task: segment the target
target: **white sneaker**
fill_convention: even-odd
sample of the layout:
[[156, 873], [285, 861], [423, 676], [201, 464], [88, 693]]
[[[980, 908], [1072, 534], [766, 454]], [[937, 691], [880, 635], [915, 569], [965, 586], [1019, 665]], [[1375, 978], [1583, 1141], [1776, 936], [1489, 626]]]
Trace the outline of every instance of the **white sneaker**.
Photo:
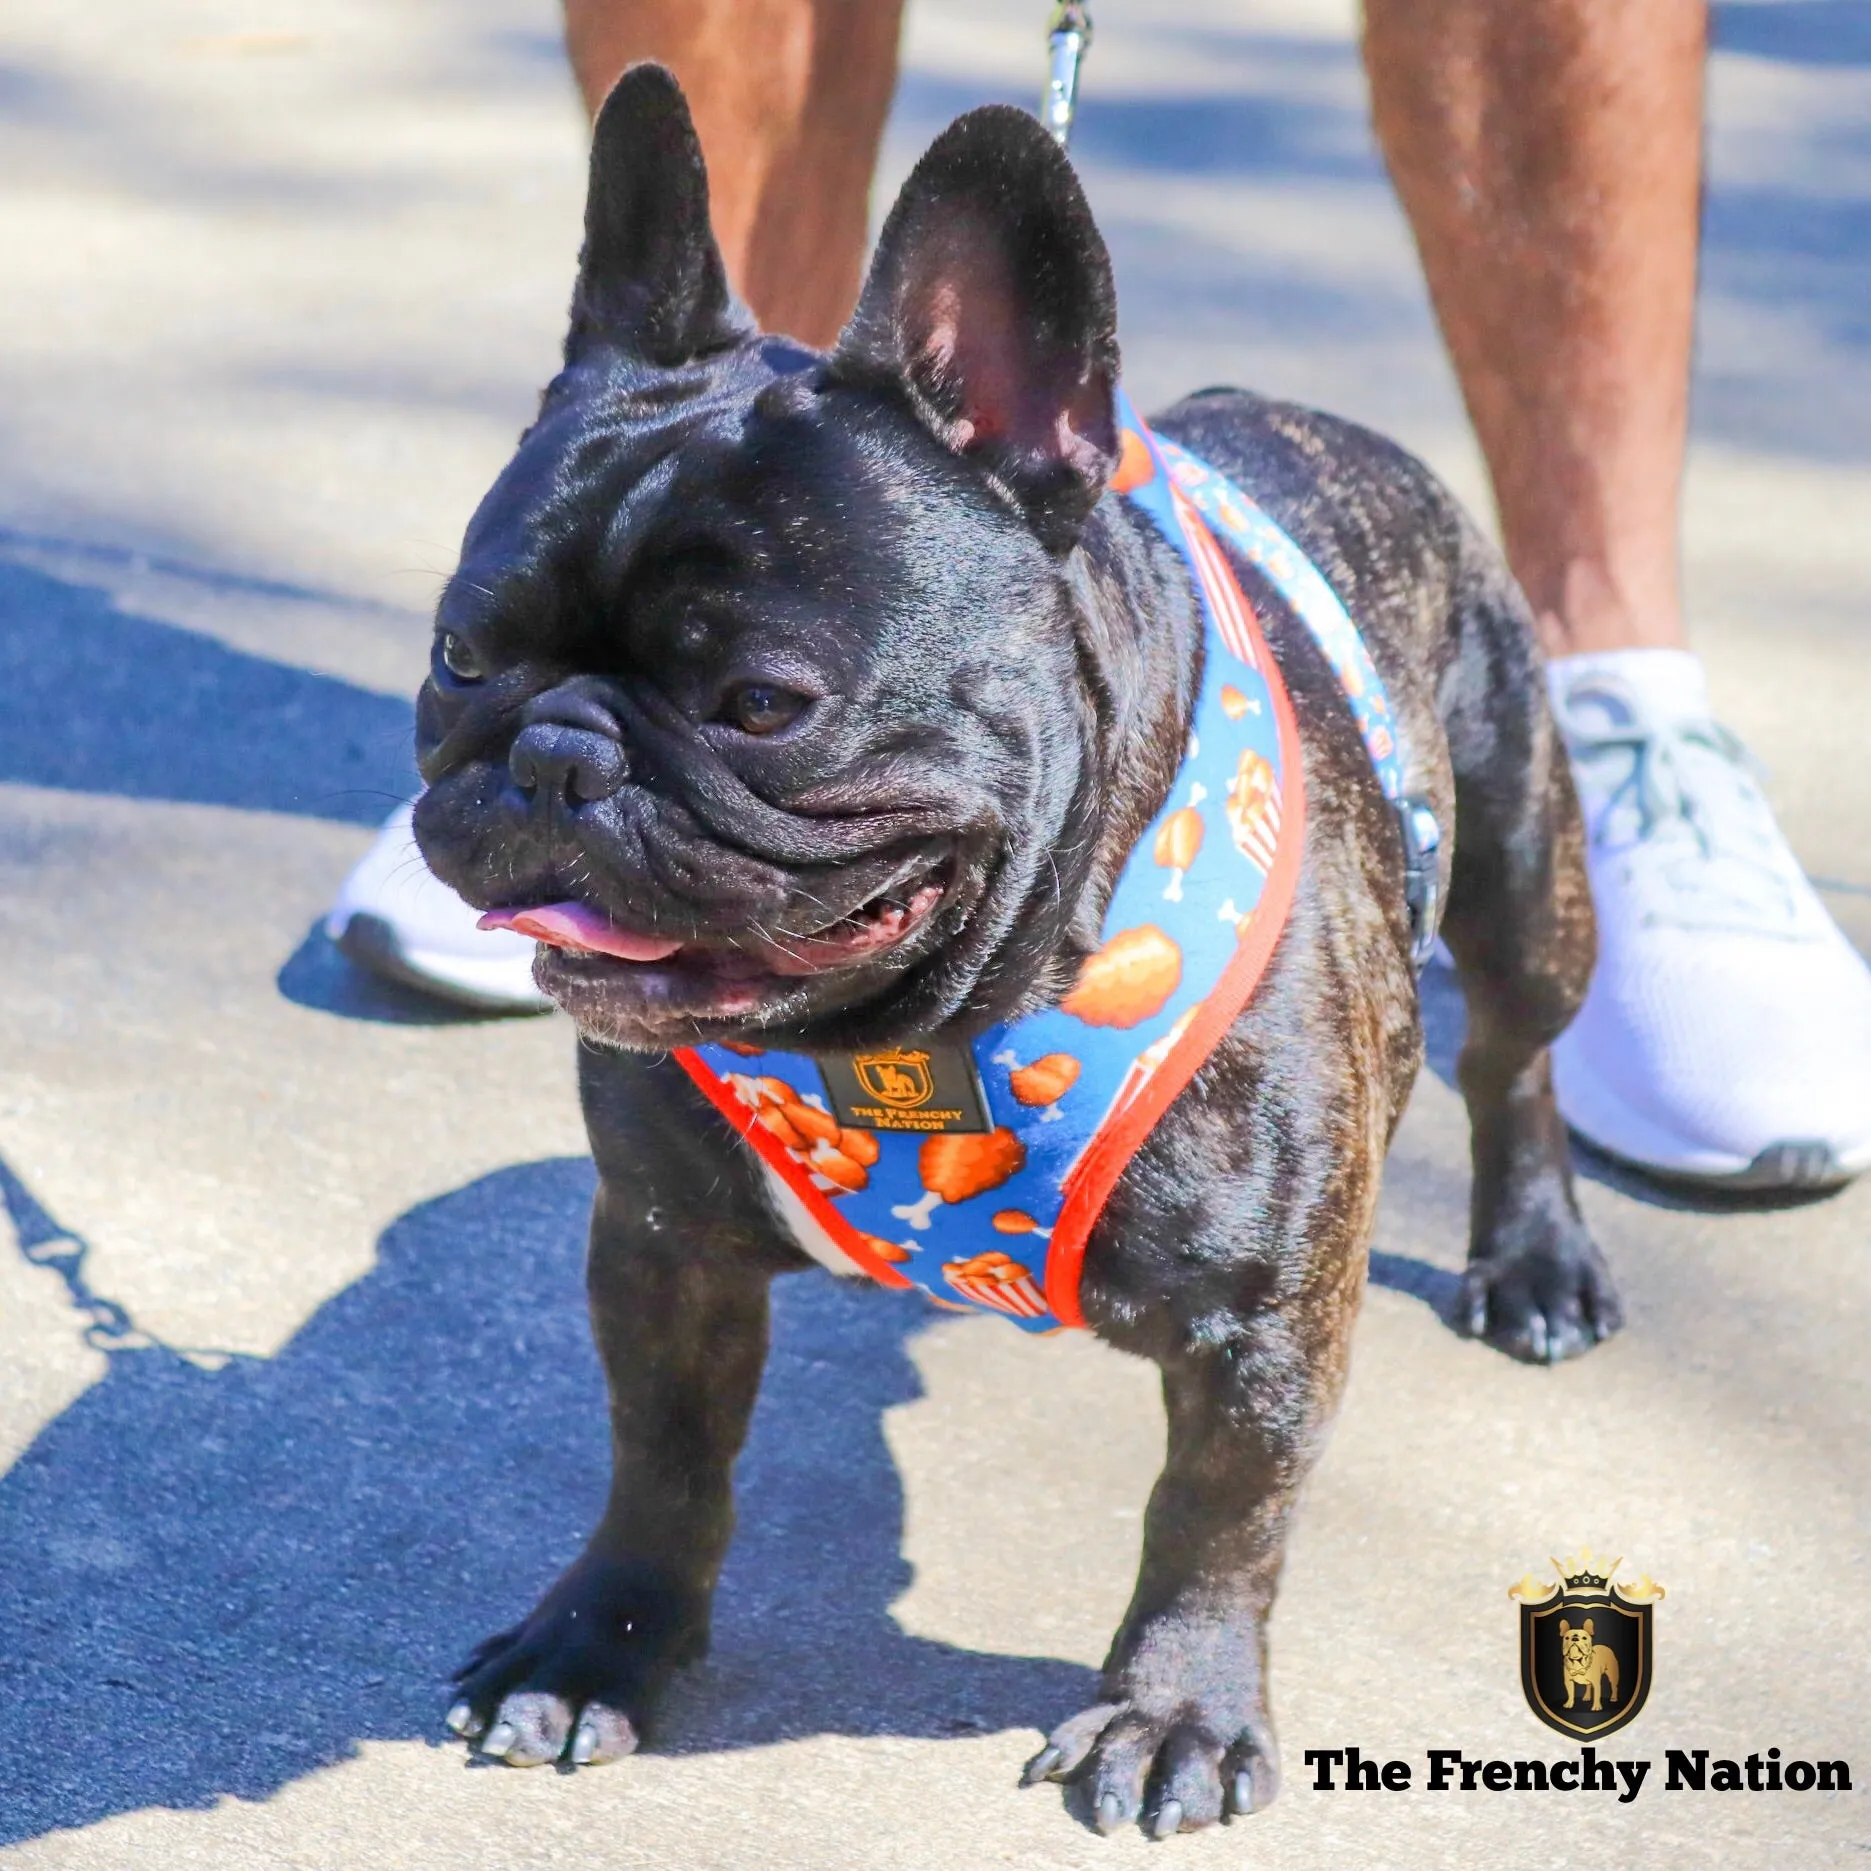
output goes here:
[[429, 872], [411, 830], [413, 804], [405, 804], [390, 818], [344, 884], [324, 926], [328, 937], [352, 961], [401, 984], [485, 1011], [525, 1013], [547, 1011], [553, 1004], [535, 985], [531, 974], [537, 943], [508, 931], [483, 931], [477, 927], [478, 912]]
[[1871, 970], [1832, 921], [1779, 830], [1740, 742], [1709, 718], [1702, 665], [1687, 651], [1636, 650], [1561, 658], [1549, 665], [1549, 686], [1585, 812], [1590, 878], [1599, 927], [1599, 959], [1583, 1009], [1554, 1047], [1556, 1094], [1566, 1122], [1601, 1151], [1666, 1176], [1747, 1189], [1823, 1189], [1871, 1166]]

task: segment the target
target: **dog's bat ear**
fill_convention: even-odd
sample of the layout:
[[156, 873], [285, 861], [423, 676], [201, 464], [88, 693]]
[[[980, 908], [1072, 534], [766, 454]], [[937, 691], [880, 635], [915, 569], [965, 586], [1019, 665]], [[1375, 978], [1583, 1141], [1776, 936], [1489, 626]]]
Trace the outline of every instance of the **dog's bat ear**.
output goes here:
[[903, 393], [922, 422], [953, 452], [974, 464], [1021, 509], [1050, 552], [1068, 552], [1109, 479], [1118, 449], [1114, 397], [1119, 371], [1115, 298], [1109, 256], [1072, 167], [1035, 118], [1011, 106], [989, 106], [964, 115], [939, 137], [913, 170], [887, 220], [860, 302], [833, 355], [829, 379]]
[[594, 125], [584, 235], [566, 350], [568, 361], [593, 342], [612, 343], [657, 365], [674, 365], [739, 340], [753, 325], [731, 291], [711, 225], [705, 163], [686, 100], [672, 73], [660, 66], [643, 62], [628, 69], [608, 93]]

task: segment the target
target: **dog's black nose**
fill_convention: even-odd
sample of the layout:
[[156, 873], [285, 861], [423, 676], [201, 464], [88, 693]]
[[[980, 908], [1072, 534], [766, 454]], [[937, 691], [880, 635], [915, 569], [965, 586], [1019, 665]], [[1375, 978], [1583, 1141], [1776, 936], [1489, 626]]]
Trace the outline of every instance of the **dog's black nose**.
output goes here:
[[629, 774], [624, 750], [615, 738], [595, 731], [551, 723], [537, 723], [523, 728], [512, 744], [507, 765], [514, 784], [531, 799], [562, 799], [571, 806], [603, 800], [616, 792]]

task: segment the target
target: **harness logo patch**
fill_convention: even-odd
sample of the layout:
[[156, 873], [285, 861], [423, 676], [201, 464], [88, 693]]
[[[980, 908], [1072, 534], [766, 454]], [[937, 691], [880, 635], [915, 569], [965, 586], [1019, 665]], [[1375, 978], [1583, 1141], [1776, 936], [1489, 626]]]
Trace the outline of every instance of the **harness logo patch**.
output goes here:
[[829, 1098], [841, 1124], [857, 1129], [923, 1133], [986, 1132], [990, 1127], [970, 1047], [931, 1041], [926, 1045], [820, 1059], [819, 1066]]
[[1508, 1592], [1520, 1607], [1521, 1684], [1531, 1711], [1546, 1725], [1569, 1736], [1598, 1740], [1629, 1724], [1641, 1710], [1651, 1688], [1654, 1660], [1652, 1613], [1665, 1591], [1645, 1576], [1630, 1585], [1614, 1580], [1621, 1559], [1606, 1564], [1584, 1549], [1566, 1560], [1553, 1560], [1557, 1580], [1527, 1575]]

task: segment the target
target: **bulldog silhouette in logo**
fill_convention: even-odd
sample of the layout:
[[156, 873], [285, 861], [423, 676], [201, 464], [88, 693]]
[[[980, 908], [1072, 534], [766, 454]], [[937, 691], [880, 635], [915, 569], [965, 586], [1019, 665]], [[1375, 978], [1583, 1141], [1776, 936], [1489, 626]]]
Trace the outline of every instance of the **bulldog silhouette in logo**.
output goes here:
[[913, 1109], [928, 1102], [933, 1092], [933, 1081], [928, 1069], [927, 1052], [912, 1051], [857, 1055], [852, 1062], [860, 1081], [869, 1092], [883, 1102], [896, 1108]]
[[1602, 1693], [1607, 1682], [1613, 1703], [1618, 1699], [1619, 1667], [1616, 1653], [1608, 1646], [1594, 1642], [1594, 1620], [1588, 1616], [1578, 1628], [1562, 1620], [1559, 1627], [1563, 1671], [1566, 1684], [1565, 1707], [1572, 1708], [1575, 1691], [1582, 1687], [1590, 1691], [1592, 1711], [1601, 1711], [1603, 1704]]

